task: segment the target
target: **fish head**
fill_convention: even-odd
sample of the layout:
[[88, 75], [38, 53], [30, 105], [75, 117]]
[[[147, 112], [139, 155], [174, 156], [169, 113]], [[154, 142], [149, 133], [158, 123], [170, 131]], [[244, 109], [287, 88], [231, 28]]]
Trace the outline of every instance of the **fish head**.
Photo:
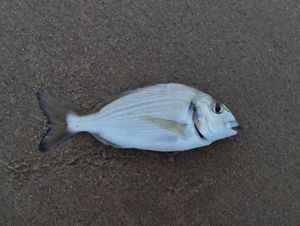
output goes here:
[[208, 95], [207, 96], [203, 96], [196, 101], [197, 118], [194, 119], [195, 125], [202, 136], [206, 139], [212, 142], [218, 140], [233, 136], [237, 134], [237, 132], [235, 129], [239, 124], [232, 113], [226, 105], [215, 100]]

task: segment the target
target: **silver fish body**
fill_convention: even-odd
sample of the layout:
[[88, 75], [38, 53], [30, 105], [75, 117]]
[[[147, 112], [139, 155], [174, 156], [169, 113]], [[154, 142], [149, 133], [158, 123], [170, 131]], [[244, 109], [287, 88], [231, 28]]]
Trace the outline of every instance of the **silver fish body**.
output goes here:
[[[119, 97], [100, 105], [96, 112], [84, 116], [80, 116], [75, 113], [67, 113], [66, 118], [67, 134], [74, 134], [80, 132], [88, 132], [101, 142], [122, 148], [133, 148], [165, 152], [170, 151], [183, 151], [209, 145], [216, 140], [235, 135], [236, 131], [232, 128], [238, 125], [233, 115], [225, 105], [217, 104], [212, 97], [205, 93], [195, 89], [181, 84], [170, 83], [168, 84], [160, 84], [131, 91], [119, 96]], [[222, 112], [216, 112], [216, 110], [222, 110]]]

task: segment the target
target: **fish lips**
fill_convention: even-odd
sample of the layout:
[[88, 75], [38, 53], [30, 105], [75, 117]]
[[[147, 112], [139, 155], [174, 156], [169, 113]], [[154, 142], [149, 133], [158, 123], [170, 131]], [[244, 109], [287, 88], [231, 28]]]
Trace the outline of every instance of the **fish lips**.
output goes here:
[[233, 129], [231, 130], [237, 131], [235, 130], [239, 128], [239, 123], [236, 121], [228, 121], [230, 122], [226, 122], [225, 125], [228, 129]]

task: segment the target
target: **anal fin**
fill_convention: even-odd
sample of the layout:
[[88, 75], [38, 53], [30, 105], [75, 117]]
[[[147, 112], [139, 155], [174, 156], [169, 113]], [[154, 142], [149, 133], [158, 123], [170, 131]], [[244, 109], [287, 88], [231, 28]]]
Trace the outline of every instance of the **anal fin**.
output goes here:
[[121, 147], [105, 139], [98, 134], [96, 133], [91, 133], [93, 137], [102, 143], [106, 145], [112, 146], [116, 148], [121, 148]]

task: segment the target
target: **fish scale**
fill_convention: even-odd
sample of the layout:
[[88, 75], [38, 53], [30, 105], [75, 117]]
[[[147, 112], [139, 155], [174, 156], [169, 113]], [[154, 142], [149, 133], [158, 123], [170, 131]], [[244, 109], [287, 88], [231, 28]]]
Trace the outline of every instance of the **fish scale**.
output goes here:
[[[135, 109], [138, 107], [143, 106], [147, 106], [147, 102], [143, 102], [144, 99], [138, 97], [138, 98], [135, 99], [135, 103], [134, 103], [131, 105], [127, 105], [127, 103], [122, 101], [120, 105], [119, 102], [111, 104], [111, 106], [104, 107], [102, 112], [101, 117], [105, 117], [106, 116], [114, 113], [115, 112], [122, 112], [126, 110], [131, 111], [137, 110]], [[165, 95], [160, 95], [158, 96], [150, 96], [146, 99], [145, 100], [150, 102], [149, 103], [153, 102], [153, 99], [155, 100], [159, 99], [161, 104], [164, 100], [168, 103], [171, 103], [174, 97], [169, 97]], [[180, 99], [178, 98], [177, 100], [179, 101]], [[149, 99], [152, 99], [152, 100], [149, 101]], [[184, 101], [184, 99], [181, 100]], [[119, 104], [120, 106], [117, 105]]]
[[[160, 103], [151, 102], [147, 102], [141, 103], [133, 108], [131, 109], [127, 109], [120, 112], [121, 111], [113, 111], [109, 114], [105, 116], [102, 116], [100, 112], [99, 117], [99, 118], [103, 118], [105, 124], [111, 121], [119, 122], [120, 120], [124, 120], [130, 118], [134, 118], [140, 116], [146, 115], [150, 115], [154, 116], [159, 114], [158, 110], [161, 110], [161, 108], [165, 108], [166, 103], [167, 104], [172, 105], [169, 100], [165, 101], [161, 101]], [[187, 111], [188, 109], [188, 103], [183, 102], [182, 105], [186, 106], [185, 107], [182, 111]], [[178, 115], [175, 115], [174, 119]]]

